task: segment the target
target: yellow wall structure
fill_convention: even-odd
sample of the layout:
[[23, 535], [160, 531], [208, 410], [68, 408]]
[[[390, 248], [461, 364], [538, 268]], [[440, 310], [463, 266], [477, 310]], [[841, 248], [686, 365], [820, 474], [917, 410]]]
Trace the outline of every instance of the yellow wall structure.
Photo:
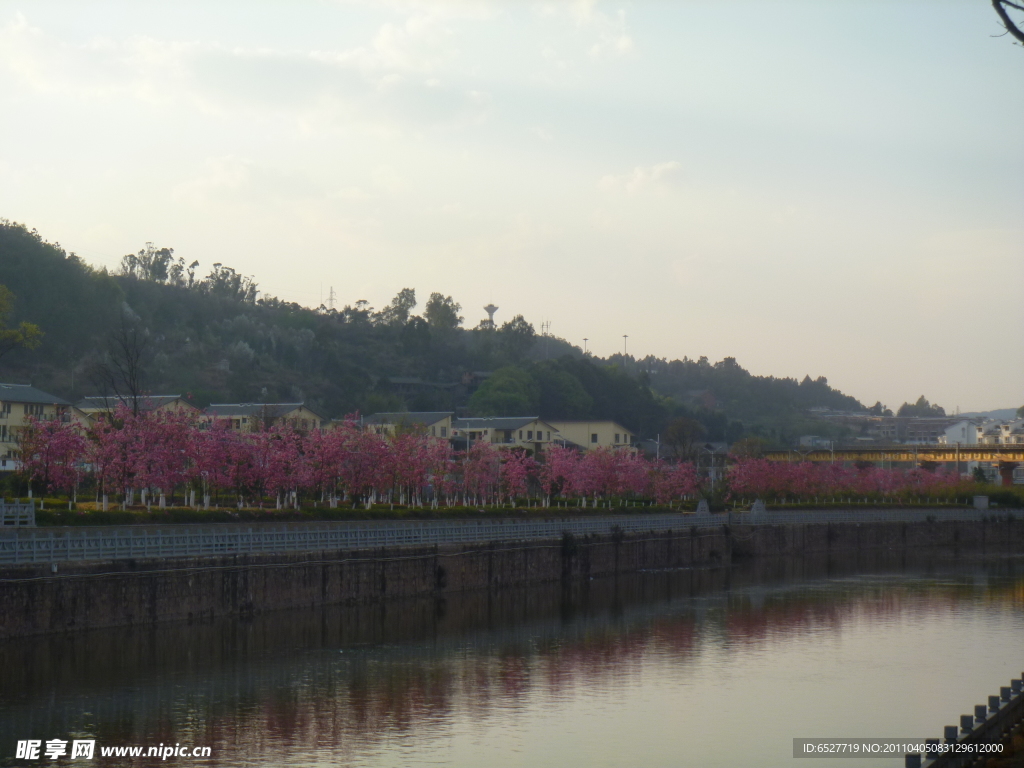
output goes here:
[[16, 469], [20, 450], [19, 433], [29, 422], [30, 418], [71, 420], [72, 416], [70, 403], [28, 385], [0, 384], [0, 472]]
[[233, 431], [241, 433], [251, 433], [273, 425], [286, 424], [303, 431], [321, 428], [328, 425], [327, 420], [304, 405], [305, 404], [213, 404], [204, 411], [202, 419], [209, 422], [228, 422]]
[[629, 447], [636, 438], [636, 434], [614, 421], [601, 420], [581, 421], [551, 421], [550, 424], [556, 429], [561, 437], [588, 450], [593, 450], [597, 448], [609, 448], [613, 449]]
[[410, 412], [408, 413], [379, 413], [368, 417], [364, 425], [365, 429], [376, 434], [387, 435], [393, 435], [397, 432], [405, 430], [410, 431], [418, 431], [422, 429], [427, 435], [441, 439], [449, 439], [452, 435], [452, 413], [446, 412]]

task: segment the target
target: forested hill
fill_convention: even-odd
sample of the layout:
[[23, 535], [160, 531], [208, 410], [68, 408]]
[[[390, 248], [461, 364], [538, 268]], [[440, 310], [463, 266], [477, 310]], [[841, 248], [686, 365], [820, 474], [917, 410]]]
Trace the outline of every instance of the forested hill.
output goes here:
[[519, 316], [497, 328], [464, 328], [460, 305], [451, 297], [433, 293], [419, 311], [415, 291], [403, 288], [389, 306], [376, 310], [362, 301], [339, 310], [308, 309], [262, 294], [254, 281], [218, 263], [206, 272], [174, 255], [171, 249], [150, 247], [125, 257], [117, 275], [92, 268], [72, 253], [19, 225], [0, 220], [0, 281], [16, 298], [6, 326], [25, 321], [37, 324], [45, 335], [35, 350], [18, 349], [0, 358], [0, 381], [28, 382], [71, 400], [97, 393], [127, 332], [139, 341], [144, 390], [153, 393], [188, 393], [198, 406], [214, 402], [306, 401], [330, 418], [354, 411], [463, 409], [478, 415], [538, 414], [546, 418], [613, 418], [644, 435], [655, 435], [678, 417], [694, 418], [704, 424], [708, 439], [735, 439], [750, 431], [783, 441], [808, 430], [806, 410], [814, 406], [859, 410], [864, 406], [820, 380], [752, 376], [730, 357], [720, 362], [594, 357], [558, 338], [537, 335], [532, 325]]

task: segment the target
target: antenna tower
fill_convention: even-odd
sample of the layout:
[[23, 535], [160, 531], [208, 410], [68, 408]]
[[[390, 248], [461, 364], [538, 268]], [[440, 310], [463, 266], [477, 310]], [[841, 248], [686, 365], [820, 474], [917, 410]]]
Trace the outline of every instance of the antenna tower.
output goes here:
[[332, 285], [329, 291], [329, 295], [327, 301], [327, 308], [332, 311], [335, 307], [336, 301], [336, 295]]

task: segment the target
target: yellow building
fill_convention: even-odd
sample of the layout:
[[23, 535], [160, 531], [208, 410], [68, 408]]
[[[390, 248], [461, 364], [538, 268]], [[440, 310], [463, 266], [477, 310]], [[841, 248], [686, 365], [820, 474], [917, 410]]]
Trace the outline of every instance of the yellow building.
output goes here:
[[70, 420], [72, 407], [69, 402], [29, 385], [11, 384], [0, 384], [0, 471], [10, 471], [18, 468], [19, 442], [19, 432], [27, 425], [30, 418]]
[[306, 431], [327, 426], [328, 422], [323, 416], [315, 412], [303, 403], [237, 403], [235, 404], [212, 404], [204, 410], [202, 419], [209, 422], [228, 421], [231, 429], [236, 432], [247, 433], [265, 430], [279, 424], [287, 424], [298, 430]]
[[[140, 412], [174, 412], [187, 411], [193, 414], [198, 414], [199, 410], [180, 395], [147, 395], [139, 398], [138, 404]], [[111, 413], [122, 403], [131, 408], [131, 402], [112, 396], [92, 396], [84, 398], [75, 405], [75, 409], [86, 416], [89, 423], [93, 423], [97, 420], [103, 418], [104, 414]]]
[[393, 435], [397, 432], [408, 431], [422, 431], [426, 434], [441, 439], [450, 439], [452, 432], [452, 412], [392, 412], [388, 413], [377, 413], [360, 420], [366, 430], [379, 434]]
[[628, 448], [636, 441], [637, 435], [616, 422], [608, 420], [583, 420], [573, 421], [553, 420], [549, 423], [557, 432], [560, 439], [576, 445], [586, 450], [593, 450], [597, 448], [608, 448], [613, 449]]
[[506, 446], [520, 446], [536, 452], [541, 451], [557, 439], [557, 431], [553, 425], [537, 417], [499, 417], [461, 418], [452, 420], [452, 436], [460, 447], [467, 447], [480, 441]]

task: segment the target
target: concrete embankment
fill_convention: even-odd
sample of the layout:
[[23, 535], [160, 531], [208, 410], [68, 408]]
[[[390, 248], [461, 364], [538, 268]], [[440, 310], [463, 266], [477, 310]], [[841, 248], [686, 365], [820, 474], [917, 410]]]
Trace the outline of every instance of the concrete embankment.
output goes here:
[[664, 569], [723, 565], [738, 560], [762, 557], [814, 558], [876, 552], [920, 557], [929, 553], [946, 558], [983, 554], [1024, 554], [1024, 520], [1008, 518], [983, 521], [893, 522], [691, 527], [661, 532], [583, 536], [544, 541], [444, 545], [299, 553], [262, 554], [82, 563], [42, 564], [5, 567], [0, 572], [0, 638], [91, 628], [154, 624], [158, 622], [250, 615], [278, 609], [339, 604], [367, 604], [394, 598], [437, 596], [471, 590], [500, 590], [517, 586]]

